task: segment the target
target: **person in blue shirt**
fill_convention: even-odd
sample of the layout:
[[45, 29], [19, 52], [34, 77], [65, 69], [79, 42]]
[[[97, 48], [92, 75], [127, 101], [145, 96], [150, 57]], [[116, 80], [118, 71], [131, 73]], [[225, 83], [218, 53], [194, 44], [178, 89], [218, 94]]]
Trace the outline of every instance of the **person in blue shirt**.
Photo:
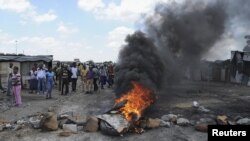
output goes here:
[[54, 79], [55, 76], [54, 71], [53, 73], [51, 66], [46, 73], [47, 83], [47, 90], [46, 99], [48, 99], [52, 98], [51, 92], [52, 94], [53, 85], [55, 81], [55, 77]]

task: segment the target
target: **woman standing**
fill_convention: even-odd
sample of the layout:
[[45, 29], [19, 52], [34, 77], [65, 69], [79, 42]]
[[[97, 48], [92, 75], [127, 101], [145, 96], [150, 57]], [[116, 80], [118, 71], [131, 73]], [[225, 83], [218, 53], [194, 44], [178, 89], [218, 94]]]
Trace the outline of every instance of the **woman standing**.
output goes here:
[[11, 79], [12, 77], [12, 87], [13, 95], [15, 99], [15, 106], [17, 106], [17, 107], [21, 105], [22, 104], [21, 97], [21, 76], [18, 72], [18, 68], [16, 65], [13, 70], [13, 73]]
[[37, 75], [37, 71], [34, 66], [33, 68], [32, 66], [32, 68], [29, 74], [30, 74], [30, 93], [33, 93], [33, 91], [37, 92], [37, 87], [38, 85], [36, 77]]

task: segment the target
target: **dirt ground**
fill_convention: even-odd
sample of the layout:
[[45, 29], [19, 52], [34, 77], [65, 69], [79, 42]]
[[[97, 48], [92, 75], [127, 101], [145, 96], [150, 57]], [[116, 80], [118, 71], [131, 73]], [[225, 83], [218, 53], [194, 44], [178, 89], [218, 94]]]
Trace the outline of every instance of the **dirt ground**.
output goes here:
[[[210, 117], [213, 118], [218, 115], [227, 115], [231, 119], [239, 115], [243, 117], [250, 117], [250, 107], [249, 109], [250, 101], [250, 88], [248, 87], [232, 84], [217, 83], [211, 82], [184, 82], [178, 85], [165, 87], [166, 92], [158, 94], [158, 99], [156, 103], [145, 112], [145, 116], [150, 117], [155, 117], [159, 118], [163, 115], [171, 113], [179, 115], [192, 121], [196, 121], [202, 118]], [[22, 90], [22, 97], [23, 103], [22, 107], [9, 107], [10, 102], [10, 98], [1, 93], [0, 98], [0, 118], [11, 120], [15, 120], [39, 112], [47, 112], [49, 107], [52, 107], [58, 114], [68, 112], [73, 112], [82, 115], [97, 115], [102, 113], [112, 107], [115, 96], [111, 89], [105, 87], [105, 89], [91, 95], [87, 95], [80, 92], [75, 93], [68, 96], [61, 96], [56, 88], [53, 92], [53, 99], [47, 100], [46, 101], [45, 96], [34, 94], [29, 94], [27, 90]], [[13, 141], [17, 140], [30, 141], [71, 141], [75, 140], [98, 141], [114, 141], [118, 140], [125, 141], [131, 141], [135, 140], [140, 141], [150, 140], [159, 141], [207, 141], [207, 134], [195, 131], [194, 126], [185, 127], [173, 126], [169, 128], [161, 127], [156, 129], [148, 130], [144, 133], [140, 135], [136, 134], [128, 134], [123, 137], [112, 137], [104, 135], [99, 132], [89, 133], [83, 131], [79, 131], [78, 134], [71, 135], [70, 137], [59, 137], [58, 134], [61, 131], [49, 132], [41, 132], [40, 130], [30, 129], [23, 129], [16, 131], [8, 131], [0, 132], [0, 141]], [[192, 106], [193, 101], [198, 101], [203, 106], [212, 111], [210, 113], [205, 113], [197, 112]]]

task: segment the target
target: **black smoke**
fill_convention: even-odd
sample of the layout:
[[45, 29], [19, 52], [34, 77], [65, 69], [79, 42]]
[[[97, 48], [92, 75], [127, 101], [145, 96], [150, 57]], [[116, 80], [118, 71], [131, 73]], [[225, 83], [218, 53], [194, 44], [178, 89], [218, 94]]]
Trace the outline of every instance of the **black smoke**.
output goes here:
[[[250, 13], [248, 9], [250, 5], [247, 0], [240, 0], [240, 4], [235, 0], [191, 0], [193, 1], [187, 0], [184, 3], [178, 3], [174, 2], [170, 4], [162, 3], [158, 4], [155, 9], [154, 14], [150, 16], [146, 16], [143, 30], [145, 34], [141, 32], [136, 32], [132, 35], [129, 35], [126, 40], [127, 44], [120, 52], [119, 59], [115, 73], [115, 80], [116, 84], [115, 91], [118, 96], [131, 88], [131, 81], [136, 81], [145, 85], [154, 90], [156, 89], [161, 90], [162, 86], [170, 85], [172, 83], [177, 82], [183, 78], [187, 72], [191, 72], [199, 67], [201, 59], [206, 55], [213, 46], [222, 39], [222, 35], [229, 30], [232, 21], [236, 19], [242, 19], [248, 17], [247, 13]], [[233, 10], [235, 10], [239, 13], [234, 13]], [[239, 9], [242, 4], [242, 9]]]
[[146, 37], [146, 34], [143, 33], [139, 31], [137, 32], [136, 32], [132, 35], [128, 35], [126, 39], [126, 41], [127, 45], [123, 47], [123, 48], [120, 52], [119, 56], [119, 60], [116, 67], [115, 72], [115, 77], [116, 87], [115, 91], [117, 95], [123, 94], [129, 90], [131, 89], [131, 82], [133, 81], [138, 82], [143, 85], [150, 88], [154, 91], [161, 88], [162, 80], [163, 82], [164, 69], [163, 64], [158, 51], [153, 42], [150, 38]]

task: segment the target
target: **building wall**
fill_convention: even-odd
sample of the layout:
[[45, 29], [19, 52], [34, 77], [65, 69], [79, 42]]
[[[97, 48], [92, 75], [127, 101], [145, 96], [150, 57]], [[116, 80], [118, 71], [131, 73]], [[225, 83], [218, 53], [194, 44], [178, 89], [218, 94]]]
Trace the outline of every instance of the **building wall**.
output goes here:
[[[8, 73], [9, 64], [10, 62], [0, 62], [0, 72], [2, 85], [3, 87], [7, 87]], [[20, 62], [12, 62], [13, 63], [13, 67], [16, 66], [19, 68], [19, 73], [20, 71]]]

